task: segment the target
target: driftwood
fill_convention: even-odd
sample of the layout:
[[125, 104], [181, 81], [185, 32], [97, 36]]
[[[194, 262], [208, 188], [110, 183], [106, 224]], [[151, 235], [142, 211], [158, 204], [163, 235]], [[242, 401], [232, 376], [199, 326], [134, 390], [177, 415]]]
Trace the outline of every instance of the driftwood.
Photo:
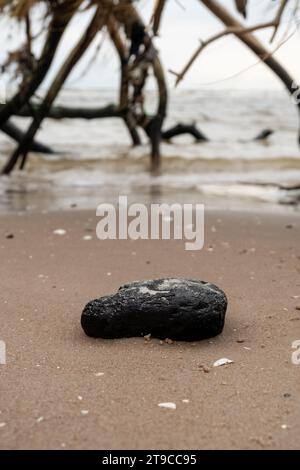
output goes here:
[[[53, 106], [48, 112], [46, 117], [57, 120], [68, 119], [82, 119], [89, 120], [105, 118], [121, 117], [121, 113], [118, 106], [112, 104], [99, 108], [70, 107], [60, 106]], [[17, 116], [28, 117], [33, 117], [41, 112], [41, 105], [37, 104], [30, 104], [30, 106], [26, 106], [16, 113]]]
[[[81, 119], [90, 120], [106, 118], [123, 118], [122, 111], [117, 105], [109, 104], [109, 105], [99, 108], [70, 107], [60, 106], [53, 106], [49, 111], [46, 117], [54, 120], [73, 119]], [[194, 137], [197, 142], [202, 142], [210, 140], [197, 128], [196, 123], [190, 124], [179, 123], [166, 130], [162, 131], [161, 135], [163, 140], [169, 140], [177, 136], [185, 134], [189, 134]], [[26, 106], [17, 113], [17, 116], [30, 118], [40, 113], [40, 105], [36, 104], [30, 104], [30, 106]], [[24, 133], [18, 130], [18, 136], [15, 140], [20, 141]], [[36, 144], [35, 146], [46, 147], [42, 144]]]
[[54, 11], [49, 30], [41, 56], [36, 69], [32, 75], [31, 80], [22, 84], [19, 91], [0, 111], [0, 129], [4, 123], [8, 121], [8, 119], [18, 112], [31, 98], [35, 93], [43, 81], [48, 72], [56, 52], [65, 29], [70, 21], [76, 10], [75, 6], [79, 3], [74, 1], [74, 8], [70, 8], [64, 15], [60, 14], [59, 9]]
[[58, 72], [46, 96], [43, 101], [38, 114], [34, 118], [24, 138], [3, 169], [3, 174], [9, 174], [15, 166], [22, 155], [22, 159], [20, 165], [20, 169], [24, 168], [26, 161], [27, 155], [32, 145], [35, 135], [39, 128], [43, 120], [47, 115], [52, 105], [60, 90], [73, 68], [94, 39], [99, 30], [103, 26], [104, 20], [102, 9], [98, 7], [85, 33], [74, 48]]
[[161, 20], [164, 8], [165, 8], [167, 1], [168, 0], [156, 0], [156, 4], [154, 10], [152, 18], [152, 23], [153, 23], [152, 27], [154, 35], [157, 35], [159, 30]]
[[[10, 122], [8, 122], [3, 125], [2, 129], [4, 133], [14, 140], [19, 143], [24, 139], [24, 132], [23, 132], [14, 124]], [[33, 141], [33, 142], [30, 149], [33, 153], [34, 152], [49, 154], [54, 154], [55, 152], [49, 147], [39, 142], [35, 141]]]
[[[119, 7], [114, 12], [116, 20], [124, 26], [127, 38], [130, 42], [130, 48], [127, 60], [122, 65], [123, 73], [126, 68], [125, 78], [121, 85], [121, 95], [128, 87], [127, 79], [131, 80], [131, 84], [133, 88], [133, 94], [129, 98], [129, 102], [131, 109], [135, 110], [133, 114], [138, 126], [143, 128], [149, 138], [151, 146], [151, 171], [156, 173], [160, 165], [161, 153], [160, 155], [161, 132], [166, 113], [168, 98], [167, 87], [163, 68], [160, 61], [158, 54], [154, 47], [151, 36], [150, 36], [142, 19], [135, 8], [131, 0], [120, 0]], [[158, 104], [155, 116], [148, 116], [144, 108], [144, 90], [150, 68], [152, 68], [154, 76], [156, 80], [158, 93]], [[139, 77], [137, 80], [133, 77], [136, 75]]]
[[174, 137], [185, 134], [189, 134], [194, 137], [197, 142], [204, 142], [209, 140], [196, 126], [195, 124], [186, 125], [182, 123], [178, 123], [178, 124], [171, 128], [162, 132], [162, 136], [163, 140], [169, 140]]
[[[18, 71], [22, 79], [19, 91], [8, 103], [0, 107], [0, 129], [8, 134], [14, 135], [19, 145], [5, 166], [3, 173], [9, 173], [20, 161], [20, 168], [24, 167], [29, 150], [42, 147], [34, 139], [45, 117], [56, 119], [75, 118], [90, 119], [119, 117], [126, 124], [134, 146], [141, 143], [139, 132], [141, 128], [148, 136], [151, 147], [151, 168], [155, 173], [159, 168], [161, 158], [160, 145], [162, 139], [167, 140], [184, 133], [191, 134], [199, 143], [208, 139], [193, 125], [179, 124], [170, 129], [162, 130], [167, 111], [168, 95], [164, 71], [158, 53], [154, 47], [153, 40], [160, 30], [162, 16], [165, 12], [166, 0], [156, 0], [150, 25], [145, 25], [136, 8], [134, 0], [66, 0], [41, 2], [46, 7], [45, 26], [47, 30], [44, 46], [38, 61], [31, 52], [36, 39], [32, 34], [30, 10], [37, 4], [37, 0], [16, 0], [12, 2], [0, 0], [0, 13], [22, 22], [25, 27], [26, 41], [17, 52]], [[61, 106], [53, 106], [54, 101], [72, 70], [92, 43], [97, 33], [104, 25], [119, 56], [121, 70], [119, 100], [118, 104], [92, 109], [77, 107], [72, 109]], [[218, 0], [198, 0], [217, 18], [226, 26], [224, 30], [201, 42], [197, 49], [180, 74], [176, 73], [178, 83], [182, 80], [191, 66], [205, 47], [226, 35], [233, 34], [241, 41], [275, 73], [291, 94], [295, 94], [295, 82], [291, 76], [254, 35], [255, 31], [269, 28], [273, 29], [271, 43], [276, 35], [284, 14], [291, 2], [287, 0], [280, 0], [273, 20], [248, 27], [239, 21]], [[74, 15], [83, 10], [82, 6], [95, 9], [92, 21], [57, 73], [41, 103], [36, 105], [34, 98], [48, 74], [62, 37]], [[145, 107], [145, 90], [150, 73], [153, 73], [157, 86], [158, 105], [154, 115], [149, 115]], [[31, 117], [32, 122], [24, 135], [8, 121], [15, 115]], [[244, 18], [250, 6], [246, 0], [235, 0], [236, 9]], [[300, 112], [300, 102], [298, 108]]]
[[121, 75], [120, 82], [119, 105], [120, 115], [122, 117], [131, 137], [134, 146], [141, 145], [141, 141], [137, 129], [137, 124], [129, 105], [129, 81], [128, 58], [128, 52], [126, 46], [122, 40], [118, 30], [118, 25], [113, 15], [109, 15], [106, 25], [112, 41], [114, 45], [120, 61]]
[[[238, 32], [233, 32], [241, 42], [242, 42], [272, 70], [275, 74], [283, 83], [292, 96], [295, 92], [294, 79], [263, 45], [251, 32]], [[230, 14], [226, 8], [215, 0], [200, 0], [204, 5], [229, 28], [235, 28], [240, 31], [243, 31], [243, 25]], [[297, 104], [300, 113], [300, 103]]]
[[270, 129], [264, 129], [252, 140], [257, 141], [263, 141], [273, 134], [274, 132], [274, 130]]
[[[138, 125], [143, 128], [149, 137], [152, 149], [151, 166], [153, 170], [158, 168], [160, 161], [160, 152], [161, 130], [166, 111], [167, 94], [164, 73], [150, 37], [142, 21], [130, 0], [120, 0], [118, 6], [111, 0], [102, 0], [95, 15], [101, 17], [102, 24], [109, 26], [110, 18], [113, 26], [117, 23], [115, 30], [111, 36], [119, 53], [121, 65], [121, 78], [119, 110], [109, 108], [104, 110], [110, 117], [118, 115], [123, 118], [131, 136], [133, 144], [137, 145], [141, 143], [137, 129]], [[100, 28], [99, 24], [97, 29], [91, 25], [86, 33], [75, 47], [58, 73], [41, 105], [32, 109], [24, 107], [32, 95], [27, 91], [26, 100], [18, 100], [18, 106], [12, 105], [15, 100], [8, 104], [1, 111], [3, 116], [10, 110], [9, 116], [18, 112], [22, 109], [21, 114], [25, 115], [34, 114], [33, 120], [23, 140], [7, 162], [2, 172], [6, 174], [11, 172], [21, 157], [20, 168], [24, 168], [28, 154], [35, 136], [44, 118], [51, 114], [51, 109], [54, 101], [70, 72], [85, 51]], [[156, 116], [140, 115], [136, 116], [134, 111], [137, 101], [143, 95], [137, 96], [135, 86], [133, 96], [131, 96], [129, 87], [131, 79], [132, 65], [128, 62], [134, 52], [136, 54], [134, 68], [138, 69], [140, 64], [144, 61], [148, 61], [148, 66], [152, 66], [158, 84], [159, 96], [159, 104]], [[118, 31], [120, 24], [124, 26], [127, 37], [131, 43], [129, 53]], [[53, 117], [58, 117], [62, 110], [58, 108], [54, 110]], [[148, 56], [144, 53], [140, 54], [139, 47], [143, 44]], [[136, 43], [137, 37], [136, 32], [137, 30], [140, 43]], [[141, 95], [145, 83], [145, 79], [140, 90]], [[69, 115], [75, 115], [71, 111]]]

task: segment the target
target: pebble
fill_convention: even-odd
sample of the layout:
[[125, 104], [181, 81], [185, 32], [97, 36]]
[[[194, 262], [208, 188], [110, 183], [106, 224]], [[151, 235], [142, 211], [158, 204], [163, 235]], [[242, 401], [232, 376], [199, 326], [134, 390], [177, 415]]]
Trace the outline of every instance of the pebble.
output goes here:
[[199, 365], [199, 369], [203, 371], [204, 373], [208, 373], [210, 372], [210, 368], [208, 366], [201, 364]]
[[167, 338], [163, 341], [167, 344], [173, 344], [174, 342], [172, 339], [168, 338]]
[[87, 304], [82, 312], [81, 323], [83, 329], [87, 335], [93, 337], [110, 339], [126, 337], [141, 337], [149, 334], [161, 340], [165, 339], [168, 344], [175, 340], [180, 341], [196, 341], [213, 337], [221, 333], [224, 327], [227, 304], [227, 298], [223, 291], [213, 284], [202, 281], [176, 278], [167, 278], [157, 280], [139, 281], [124, 285], [113, 295], [106, 296], [92, 301]]

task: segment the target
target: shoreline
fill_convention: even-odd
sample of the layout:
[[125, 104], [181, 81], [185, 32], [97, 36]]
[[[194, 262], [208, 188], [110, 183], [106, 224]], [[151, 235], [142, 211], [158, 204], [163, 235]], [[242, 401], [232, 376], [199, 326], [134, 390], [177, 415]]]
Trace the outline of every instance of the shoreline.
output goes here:
[[106, 186], [102, 188], [78, 187], [63, 187], [47, 185], [37, 188], [34, 183], [24, 188], [20, 182], [16, 186], [12, 185], [12, 189], [1, 192], [2, 200], [0, 207], [0, 217], [21, 214], [38, 214], [83, 211], [96, 211], [99, 204], [106, 203], [117, 205], [119, 196], [126, 196], [130, 204], [136, 202], [147, 205], [160, 203], [203, 204], [208, 212], [219, 211], [233, 213], [272, 214], [296, 216], [300, 214], [300, 205], [293, 202], [287, 203], [261, 200], [232, 194], [225, 196], [201, 193], [197, 190], [181, 188], [165, 188], [159, 184], [144, 188], [125, 188], [122, 192], [118, 186], [110, 188]]
[[[98, 241], [94, 232], [98, 219], [94, 212], [73, 209], [69, 211], [0, 216], [1, 288], [0, 294], [1, 320], [0, 340], [5, 341], [7, 350], [7, 365], [0, 365], [0, 422], [5, 423], [0, 429], [0, 449], [7, 449], [242, 449], [298, 449], [300, 445], [300, 400], [298, 389], [300, 367], [292, 363], [292, 342], [300, 338], [300, 303], [299, 248], [300, 219], [298, 214], [273, 214], [229, 212], [216, 210], [206, 212], [204, 250], [193, 252], [185, 251], [182, 241], [142, 240]], [[85, 304], [91, 299], [115, 292], [120, 285], [130, 281], [168, 276], [203, 279], [220, 286], [228, 297], [229, 303], [224, 332], [218, 337], [194, 343], [160, 344], [159, 340], [138, 338], [109, 341], [87, 338], [80, 327], [80, 315]], [[233, 360], [232, 364], [214, 368], [212, 364], [223, 356]], [[157, 405], [162, 402], [175, 402], [177, 410], [162, 409]], [[58, 228], [67, 231], [64, 235], [53, 234]]]

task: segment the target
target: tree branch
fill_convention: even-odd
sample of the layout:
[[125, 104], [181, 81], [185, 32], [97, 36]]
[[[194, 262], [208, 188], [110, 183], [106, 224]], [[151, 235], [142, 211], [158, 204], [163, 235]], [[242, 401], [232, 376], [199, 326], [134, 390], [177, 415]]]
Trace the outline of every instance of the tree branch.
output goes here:
[[[271, 28], [275, 27], [271, 42], [274, 38], [277, 30], [280, 24], [282, 16], [286, 6], [287, 6], [288, 0], [282, 0], [279, 8], [273, 20], [268, 22], [262, 23], [248, 27], [243, 26], [241, 23], [236, 22], [237, 25], [229, 26], [224, 30], [212, 36], [204, 41], [200, 41], [200, 44], [191, 57], [180, 73], [177, 73], [171, 70], [168, 71], [177, 77], [175, 84], [176, 86], [182, 81], [186, 74], [199, 56], [206, 47], [212, 43], [228, 35], [234, 34], [239, 37], [241, 37], [247, 34], [263, 29]], [[215, 14], [220, 17], [216, 12], [217, 6], [215, 2], [208, 1], [204, 0], [199, 0], [206, 6]]]

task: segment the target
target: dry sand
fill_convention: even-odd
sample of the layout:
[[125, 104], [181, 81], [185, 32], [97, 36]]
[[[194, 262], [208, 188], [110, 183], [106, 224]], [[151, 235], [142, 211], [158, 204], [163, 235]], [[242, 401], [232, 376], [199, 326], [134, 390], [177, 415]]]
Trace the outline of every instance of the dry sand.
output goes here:
[[[182, 242], [143, 241], [101, 242], [95, 238], [96, 217], [90, 212], [73, 211], [49, 214], [2, 216], [0, 220], [0, 311], [1, 319], [0, 340], [5, 341], [7, 349], [7, 365], [0, 365], [0, 449], [216, 449], [220, 448], [241, 449], [292, 449], [300, 447], [300, 366], [291, 364], [292, 342], [300, 338], [300, 296], [300, 249], [300, 219], [296, 215], [282, 216], [211, 212], [206, 217], [206, 245], [201, 252], [186, 252]], [[114, 292], [120, 284], [133, 280], [165, 276], [180, 276], [198, 278], [216, 283], [227, 292], [229, 303], [226, 326], [222, 335], [214, 339], [195, 343], [160, 344], [159, 340], [138, 338], [113, 341], [92, 339], [85, 336], [80, 328], [80, 314], [86, 302], [98, 296]], [[223, 357], [230, 358], [235, 362], [226, 366], [212, 368], [213, 362]], [[159, 408], [160, 402], [175, 402], [176, 410]], [[66, 229], [66, 235], [53, 235], [54, 229]], [[86, 235], [92, 236], [93, 240], [83, 240]], [[6, 239], [7, 234], [14, 234], [14, 238]]]

